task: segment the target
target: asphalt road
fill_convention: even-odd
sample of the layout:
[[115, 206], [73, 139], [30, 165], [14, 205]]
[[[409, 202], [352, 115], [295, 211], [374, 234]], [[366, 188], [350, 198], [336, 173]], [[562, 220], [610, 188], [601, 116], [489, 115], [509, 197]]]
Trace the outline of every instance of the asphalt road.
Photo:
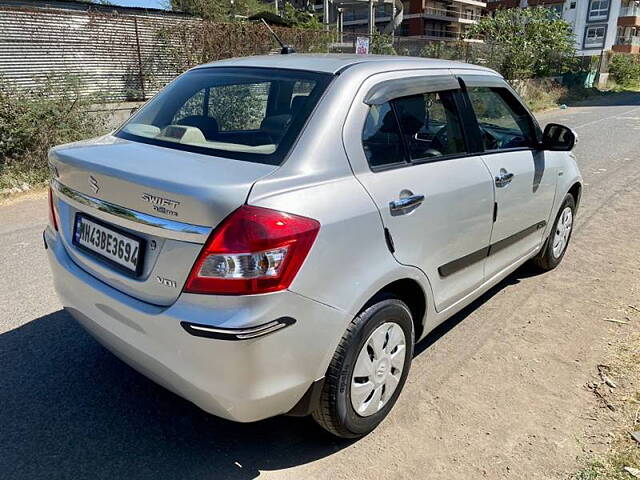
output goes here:
[[606, 353], [607, 338], [617, 332], [601, 318], [615, 315], [619, 306], [638, 301], [640, 208], [640, 94], [596, 100], [595, 105], [541, 114], [541, 123], [552, 121], [574, 126], [581, 138], [576, 151], [586, 184], [572, 244], [563, 264], [553, 272], [537, 277], [522, 269], [430, 335], [419, 347], [405, 390], [390, 417], [374, 433], [357, 442], [339, 441], [323, 433], [308, 419], [281, 417], [253, 424], [235, 424], [208, 415], [135, 372], [96, 343], [62, 311], [54, 292], [40, 234], [47, 220], [45, 195], [0, 206], [0, 479], [128, 479], [311, 478], [561, 478], [576, 466], [576, 457], [583, 452], [588, 425], [579, 412], [594, 401], [583, 387], [599, 358]]

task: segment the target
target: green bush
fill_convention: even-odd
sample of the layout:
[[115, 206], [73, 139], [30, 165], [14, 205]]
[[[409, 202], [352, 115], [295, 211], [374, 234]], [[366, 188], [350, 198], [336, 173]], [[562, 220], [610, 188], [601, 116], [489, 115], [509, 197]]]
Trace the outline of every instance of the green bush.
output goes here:
[[0, 81], [0, 189], [19, 187], [24, 183], [31, 184], [45, 181], [48, 175], [47, 160], [47, 152], [52, 146], [106, 133], [106, 118], [87, 113], [87, 107], [91, 104], [96, 103], [96, 99], [81, 97], [79, 80], [67, 77], [61, 78], [48, 77], [37, 90], [28, 92], [20, 91], [14, 88], [5, 81]]
[[611, 60], [609, 67], [609, 72], [614, 81], [618, 84], [624, 86], [634, 86], [640, 84], [640, 61], [636, 55], [615, 54]]
[[374, 54], [387, 55], [396, 55], [397, 53], [393, 45], [393, 39], [391, 35], [376, 33], [374, 33], [370, 41], [370, 53]]
[[429, 58], [436, 58], [441, 59], [461, 61], [473, 63], [475, 59], [473, 55], [472, 56], [473, 50], [471, 44], [463, 42], [434, 41], [426, 43], [419, 53], [419, 56]]

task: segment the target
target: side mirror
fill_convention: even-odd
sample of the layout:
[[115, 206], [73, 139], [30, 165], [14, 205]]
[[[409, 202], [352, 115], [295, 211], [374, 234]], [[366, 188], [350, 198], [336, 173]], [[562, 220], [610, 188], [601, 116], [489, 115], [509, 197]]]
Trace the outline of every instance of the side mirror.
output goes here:
[[543, 150], [558, 151], [571, 151], [578, 142], [578, 136], [573, 130], [560, 124], [550, 123], [545, 127], [543, 135], [542, 146]]

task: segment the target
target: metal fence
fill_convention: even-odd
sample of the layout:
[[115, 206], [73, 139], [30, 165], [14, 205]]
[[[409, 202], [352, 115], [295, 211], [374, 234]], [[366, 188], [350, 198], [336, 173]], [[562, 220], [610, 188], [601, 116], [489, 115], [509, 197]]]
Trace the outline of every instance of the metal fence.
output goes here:
[[[82, 94], [99, 96], [109, 100], [135, 100], [147, 98], [179, 72], [171, 68], [172, 63], [158, 46], [158, 34], [164, 28], [199, 20], [170, 15], [165, 16], [136, 14], [132, 15], [50, 9], [1, 8], [0, 12], [0, 78], [23, 90], [37, 90], [47, 77], [73, 75], [81, 79]], [[154, 76], [144, 75], [153, 65], [165, 60], [163, 68], [154, 70]]]
[[[112, 13], [101, 11], [77, 11], [43, 8], [32, 9], [0, 7], [0, 79], [24, 91], [37, 91], [47, 77], [72, 75], [81, 81], [81, 94], [97, 96], [99, 101], [146, 100], [180, 72], [199, 63], [235, 56], [262, 54], [278, 50], [268, 31], [259, 23], [241, 23], [215, 24], [196, 18], [170, 14]], [[501, 53], [488, 44], [465, 41], [459, 38], [424, 36], [371, 36], [371, 52], [420, 56], [469, 62], [500, 69]], [[343, 33], [281, 28], [275, 27], [279, 35], [301, 52], [330, 52], [355, 53], [357, 37], [367, 37], [362, 33]]]

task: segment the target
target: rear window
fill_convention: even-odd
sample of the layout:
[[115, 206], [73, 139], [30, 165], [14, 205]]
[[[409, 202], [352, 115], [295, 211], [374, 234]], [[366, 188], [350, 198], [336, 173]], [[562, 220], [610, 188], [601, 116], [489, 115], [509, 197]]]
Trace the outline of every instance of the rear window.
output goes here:
[[115, 135], [121, 138], [172, 148], [255, 162], [278, 165], [282, 162], [322, 94], [331, 80], [331, 75], [304, 71], [257, 68], [223, 68], [213, 67], [193, 70], [179, 77], [149, 102], [125, 124], [120, 129]]

